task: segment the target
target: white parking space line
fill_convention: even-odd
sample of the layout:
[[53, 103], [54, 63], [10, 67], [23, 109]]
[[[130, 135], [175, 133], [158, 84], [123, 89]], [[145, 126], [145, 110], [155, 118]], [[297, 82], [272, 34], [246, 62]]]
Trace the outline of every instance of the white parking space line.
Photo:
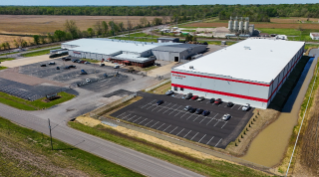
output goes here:
[[135, 117], [137, 116], [135, 115], [131, 117], [126, 120], [129, 121]]
[[187, 114], [189, 113], [187, 112], [181, 116], [180, 119], [181, 119]]
[[172, 107], [171, 105], [171, 108], [167, 108], [167, 110], [162, 113], [164, 114], [169, 110], [175, 106], [177, 105], [175, 103]]
[[162, 106], [161, 109], [160, 109], [155, 112], [159, 112], [163, 109], [169, 106], [170, 105], [172, 104], [170, 103], [169, 102], [167, 106]]
[[227, 120], [221, 128], [222, 130], [223, 128], [228, 122]]
[[185, 120], [187, 120], [193, 116], [193, 114], [192, 114]]
[[126, 120], [124, 119], [132, 114], [129, 114], [125, 116], [121, 119]]
[[197, 136], [199, 132], [198, 132], [189, 140], [192, 140]]
[[151, 121], [145, 124], [144, 126], [146, 126], [150, 123], [154, 121], [152, 119]]
[[206, 133], [198, 142], [200, 143], [206, 135]]
[[160, 108], [164, 107], [160, 105], [156, 105], [151, 111], [153, 112], [155, 110], [159, 108]]
[[202, 115], [198, 115], [193, 121], [194, 122]]
[[149, 128], [152, 128], [157, 124], [160, 122], [158, 121]]
[[178, 126], [176, 127], [171, 131], [169, 132], [170, 134], [178, 128]]
[[241, 110], [239, 109], [243, 106], [239, 106], [238, 110]]
[[220, 119], [218, 119], [218, 121], [214, 124], [214, 128], [220, 121]]
[[131, 122], [133, 122], [134, 123], [142, 118], [143, 117], [139, 117], [139, 118]]
[[217, 147], [220, 142], [221, 142], [222, 138], [217, 142], [218, 143], [214, 146]]
[[188, 134], [192, 132], [192, 130], [190, 130], [187, 134], [182, 137], [185, 138]]
[[179, 108], [182, 106], [178, 106], [178, 104], [176, 108], [172, 108], [174, 109], [168, 114], [170, 115], [176, 111], [180, 112], [179, 111]]
[[234, 105], [230, 108], [232, 109], [236, 106]]
[[213, 119], [214, 121], [214, 118], [210, 118], [212, 119], [205, 125], [208, 125]]
[[225, 109], [227, 107], [227, 103], [224, 107]]
[[149, 105], [149, 104], [153, 104], [156, 100], [154, 100], [140, 107], [143, 109]]
[[123, 113], [116, 117], [118, 117], [119, 118], [124, 115], [125, 115], [126, 112]]
[[180, 132], [175, 135], [177, 136], [186, 128], [183, 128]]
[[214, 138], [214, 135], [213, 137], [205, 144], [209, 144]]
[[145, 108], [147, 110], [153, 107], [154, 106], [156, 106], [156, 104], [151, 104], [151, 105]]
[[139, 123], [137, 124], [140, 124], [144, 122], [144, 121], [148, 119], [146, 118]]
[[159, 129], [164, 125], [166, 124], [164, 123], [157, 128], [155, 129]]
[[204, 117], [199, 123], [200, 124], [208, 117]]
[[163, 130], [164, 132], [170, 127], [172, 126], [170, 125]]

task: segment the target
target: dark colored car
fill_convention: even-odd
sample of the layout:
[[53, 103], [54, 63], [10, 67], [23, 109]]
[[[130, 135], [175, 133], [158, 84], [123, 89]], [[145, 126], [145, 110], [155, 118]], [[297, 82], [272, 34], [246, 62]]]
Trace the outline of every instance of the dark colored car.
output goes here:
[[165, 102], [162, 100], [158, 100], [156, 104], [159, 105], [163, 104]]
[[188, 105], [186, 106], [185, 106], [184, 110], [187, 111], [189, 111], [192, 107]]
[[205, 110], [199, 108], [196, 110], [196, 114], [203, 114], [201, 113]]
[[168, 96], [169, 96], [175, 93], [171, 90], [169, 90], [164, 94]]
[[185, 95], [181, 98], [184, 99], [188, 100], [191, 99], [193, 97], [192, 93], [189, 93]]
[[202, 114], [204, 116], [208, 116], [210, 113], [210, 111], [203, 111]]
[[65, 66], [64, 69], [70, 69], [70, 66]]
[[65, 61], [70, 61], [71, 59], [67, 57], [63, 57], [62, 60]]
[[210, 103], [214, 103], [215, 101], [214, 97], [213, 99], [212, 97], [209, 101]]
[[232, 102], [228, 102], [227, 105], [227, 107], [232, 107], [234, 104]]
[[190, 99], [195, 100], [199, 99], [198, 98], [198, 97], [199, 96], [195, 95]]
[[60, 70], [60, 67], [56, 67], [57, 70]]
[[39, 65], [42, 67], [46, 67], [48, 65], [44, 64]]
[[196, 108], [191, 108], [188, 110], [190, 113], [194, 113], [196, 110]]
[[217, 105], [222, 103], [221, 99], [219, 98], [215, 100], [214, 104], [216, 104]]
[[78, 59], [73, 59], [72, 62], [75, 63], [80, 60]]
[[82, 60], [78, 63], [83, 64], [87, 61]]
[[101, 68], [102, 67], [106, 65], [103, 63], [100, 64]]
[[69, 65], [69, 68], [76, 68], [76, 66], [74, 65]]
[[206, 99], [204, 97], [200, 97], [196, 100], [200, 102], [204, 100]]
[[50, 61], [48, 65], [53, 65], [57, 64], [53, 61], [51, 61], [51, 63]]
[[83, 68], [81, 71], [81, 75], [86, 75], [87, 73]]

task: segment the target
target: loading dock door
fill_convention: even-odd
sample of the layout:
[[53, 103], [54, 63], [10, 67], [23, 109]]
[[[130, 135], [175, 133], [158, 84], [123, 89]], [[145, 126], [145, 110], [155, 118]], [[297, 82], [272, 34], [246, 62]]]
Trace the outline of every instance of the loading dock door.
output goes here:
[[174, 61], [177, 62], [179, 61], [179, 57], [174, 57]]

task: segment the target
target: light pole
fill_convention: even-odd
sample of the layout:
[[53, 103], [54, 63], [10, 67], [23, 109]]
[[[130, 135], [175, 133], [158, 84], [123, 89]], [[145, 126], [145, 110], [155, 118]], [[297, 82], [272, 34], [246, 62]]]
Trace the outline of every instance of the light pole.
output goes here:
[[49, 127], [50, 134], [51, 146], [52, 151], [53, 149], [52, 138], [51, 127], [50, 123], [50, 119], [48, 119], [48, 124], [49, 124], [48, 128]]

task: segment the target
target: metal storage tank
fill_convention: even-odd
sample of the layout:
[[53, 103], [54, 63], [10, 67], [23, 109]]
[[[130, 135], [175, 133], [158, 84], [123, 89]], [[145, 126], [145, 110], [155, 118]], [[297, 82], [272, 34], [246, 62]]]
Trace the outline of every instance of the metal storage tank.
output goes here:
[[242, 21], [240, 21], [239, 24], [239, 31], [242, 31], [243, 29], [244, 22]]
[[233, 21], [231, 20], [229, 20], [228, 24], [228, 28], [231, 32], [233, 29]]
[[244, 26], [244, 30], [247, 31], [249, 30], [249, 21], [245, 21]]
[[237, 18], [236, 18], [233, 24], [234, 24], [233, 28], [235, 32], [236, 31], [238, 30], [238, 22]]

